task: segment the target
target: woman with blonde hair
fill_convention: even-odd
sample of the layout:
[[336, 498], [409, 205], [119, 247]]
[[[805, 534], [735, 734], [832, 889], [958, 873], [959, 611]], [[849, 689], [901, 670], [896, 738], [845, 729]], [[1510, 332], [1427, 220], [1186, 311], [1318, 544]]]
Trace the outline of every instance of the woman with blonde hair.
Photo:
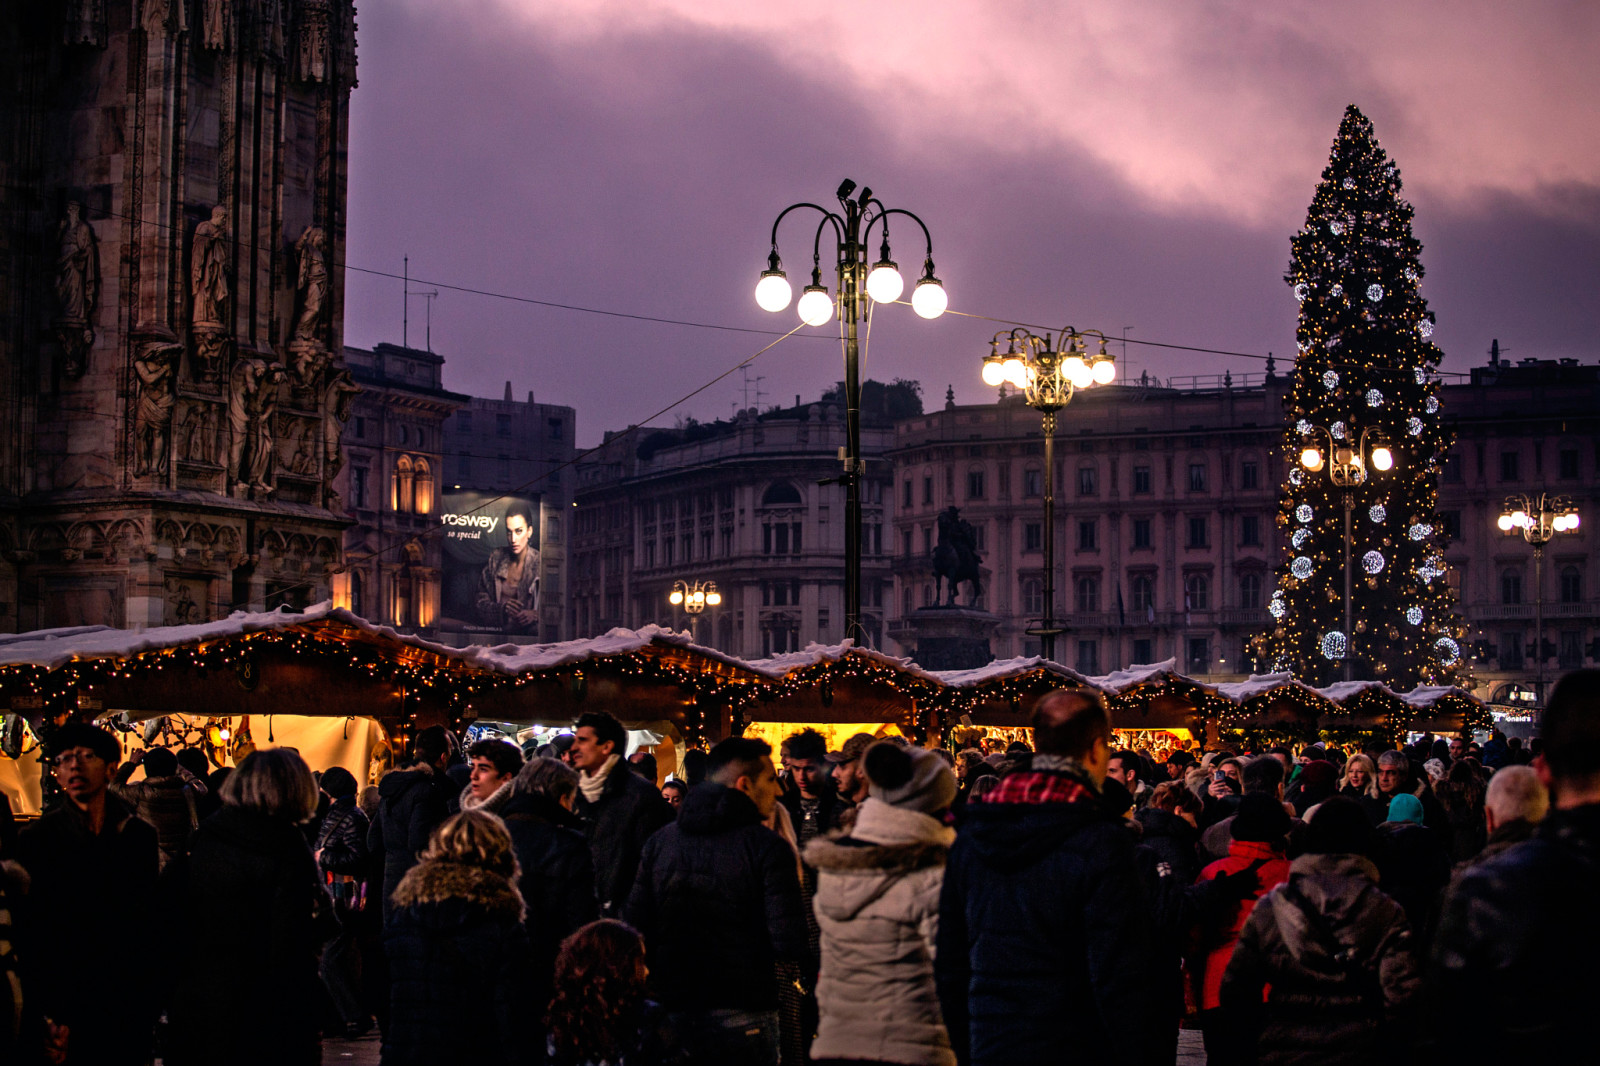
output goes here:
[[383, 1066], [406, 1066], [459, 1061], [465, 1053], [461, 1023], [472, 1018], [471, 1057], [475, 1063], [506, 1064], [528, 1060], [543, 1040], [543, 1034], [529, 1030], [528, 1019], [534, 991], [530, 948], [524, 925], [524, 901], [516, 885], [519, 870], [510, 834], [499, 816], [469, 809], [452, 816], [434, 830], [418, 862], [398, 884], [385, 930], [385, 947], [390, 969], [390, 1019], [383, 1035]]
[[174, 859], [177, 936], [176, 982], [168, 1007], [168, 1048], [165, 1059], [168, 1063], [291, 1064], [320, 1062], [321, 992], [317, 953], [338, 928], [302, 827], [316, 812], [319, 792], [309, 767], [293, 748], [252, 751], [227, 779], [221, 790], [222, 808], [204, 820], [192, 836], [188, 859]]
[[1387, 805], [1381, 797], [1378, 786], [1376, 765], [1370, 756], [1363, 754], [1353, 754], [1346, 763], [1339, 784], [1338, 794], [1351, 797], [1361, 805], [1373, 825], [1379, 824], [1387, 819]]

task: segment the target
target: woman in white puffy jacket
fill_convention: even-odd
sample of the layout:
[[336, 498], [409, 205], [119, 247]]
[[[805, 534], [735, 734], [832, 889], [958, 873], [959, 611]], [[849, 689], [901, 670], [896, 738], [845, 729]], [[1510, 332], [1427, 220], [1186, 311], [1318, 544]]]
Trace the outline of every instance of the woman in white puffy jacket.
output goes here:
[[936, 753], [880, 741], [865, 752], [862, 762], [871, 787], [848, 834], [815, 840], [805, 849], [804, 860], [818, 871], [814, 909], [822, 934], [821, 968], [817, 991], [820, 1021], [811, 1056], [821, 1064], [893, 1063], [914, 1066], [955, 1066], [956, 1058], [942, 1018], [934, 980], [934, 952], [944, 865], [955, 833], [937, 818], [953, 803], [957, 788], [953, 772]]

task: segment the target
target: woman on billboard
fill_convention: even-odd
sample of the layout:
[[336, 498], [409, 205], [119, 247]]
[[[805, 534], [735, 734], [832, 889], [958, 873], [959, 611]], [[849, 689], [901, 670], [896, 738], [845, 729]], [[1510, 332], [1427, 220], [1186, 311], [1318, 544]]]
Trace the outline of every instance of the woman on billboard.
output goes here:
[[480, 575], [475, 605], [479, 623], [510, 633], [537, 633], [539, 590], [539, 549], [533, 545], [535, 527], [530, 505], [518, 502], [509, 507], [503, 521], [508, 546], [494, 549]]

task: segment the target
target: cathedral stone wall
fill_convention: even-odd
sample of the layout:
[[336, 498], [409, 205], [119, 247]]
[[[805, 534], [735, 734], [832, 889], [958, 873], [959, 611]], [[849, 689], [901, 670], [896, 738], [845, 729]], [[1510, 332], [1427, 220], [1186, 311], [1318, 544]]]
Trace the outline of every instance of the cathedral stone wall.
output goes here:
[[351, 0], [57, 0], [20, 6], [0, 24], [0, 483], [0, 630], [86, 624], [141, 626], [206, 620], [235, 610], [325, 599], [342, 562], [341, 427], [357, 390], [341, 358], [349, 94], [355, 85], [355, 14]]

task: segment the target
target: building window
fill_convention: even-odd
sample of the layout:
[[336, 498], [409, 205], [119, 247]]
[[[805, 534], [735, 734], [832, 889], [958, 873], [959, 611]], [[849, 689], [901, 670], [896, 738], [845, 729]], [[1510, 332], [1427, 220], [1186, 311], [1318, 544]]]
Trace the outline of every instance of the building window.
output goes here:
[[934, 589], [932, 584], [924, 584], [923, 589], [922, 603], [924, 608], [933, 606], [933, 595]]
[[1242, 546], [1248, 546], [1257, 547], [1261, 546], [1260, 516], [1252, 515], [1245, 515], [1240, 517], [1240, 542]]
[[1044, 601], [1042, 580], [1035, 578], [1028, 578], [1022, 582], [1022, 602], [1023, 612], [1030, 616], [1042, 615]]
[[1514, 482], [1519, 480], [1519, 453], [1512, 451], [1500, 452], [1500, 482]]
[[414, 468], [413, 493], [413, 513], [423, 515], [432, 514], [435, 494], [435, 486], [430, 464], [424, 459], [419, 458], [416, 462]]
[[1090, 497], [1097, 495], [1097, 470], [1092, 467], [1081, 467], [1078, 471], [1078, 495]]
[[909, 479], [903, 482], [902, 503], [903, 507], [909, 510], [913, 505], [913, 482]]
[[1254, 460], [1245, 460], [1241, 462], [1240, 473], [1240, 490], [1254, 490], [1259, 488], [1259, 464]]
[[902, 616], [907, 616], [914, 612], [914, 594], [912, 586], [908, 585], [902, 588]]
[[1204, 611], [1209, 609], [1209, 578], [1203, 574], [1192, 574], [1187, 577], [1185, 584], [1186, 600], [1186, 610]]
[[1100, 585], [1098, 577], [1092, 576], [1082, 576], [1077, 579], [1075, 584], [1077, 612], [1081, 614], [1089, 614], [1099, 612], [1099, 589]]
[[1078, 551], [1098, 551], [1097, 536], [1097, 521], [1093, 519], [1081, 519], [1078, 523]]
[[1132, 547], [1136, 549], [1148, 549], [1152, 547], [1152, 524], [1150, 519], [1146, 518], [1133, 519], [1132, 528]]
[[1189, 516], [1188, 523], [1188, 536], [1187, 547], [1194, 549], [1206, 548], [1208, 544], [1207, 516]]
[[1577, 479], [1580, 475], [1579, 470], [1579, 451], [1575, 449], [1563, 449], [1559, 451], [1558, 466], [1558, 478], [1565, 480]]
[[364, 439], [366, 436], [366, 418], [363, 416], [357, 416], [354, 420], [354, 436], [358, 439]]
[[967, 477], [967, 499], [982, 499], [985, 495], [985, 477], [983, 469], [969, 470]]
[[925, 557], [931, 555], [933, 548], [933, 534], [932, 527], [924, 525], [921, 531], [922, 549], [922, 553]]
[[558, 418], [549, 418], [547, 422], [549, 438], [558, 441], [562, 440], [564, 435], [564, 424], [562, 419]]
[[1582, 631], [1564, 630], [1559, 635], [1558, 666], [1563, 669], [1573, 669], [1583, 666]]
[[1523, 667], [1524, 659], [1523, 634], [1519, 631], [1502, 631], [1499, 649], [1499, 657], [1502, 669], [1511, 670], [1519, 670]]
[[1203, 674], [1209, 672], [1211, 657], [1210, 641], [1208, 637], [1191, 637], [1188, 641], [1188, 664], [1187, 668], [1189, 672]]
[[471, 456], [463, 453], [458, 456], [457, 467], [457, 476], [464, 481], [469, 481], [471, 477]]
[[1076, 668], [1080, 674], [1095, 675], [1099, 673], [1098, 656], [1098, 642], [1094, 640], [1078, 640], [1077, 645], [1078, 650]]
[[1024, 552], [1032, 552], [1041, 551], [1043, 543], [1042, 524], [1034, 522], [1024, 523]]
[[1501, 603], [1505, 605], [1516, 605], [1522, 603], [1522, 577], [1520, 571], [1512, 569], [1507, 569], [1502, 572], [1501, 579]]
[[1043, 496], [1043, 471], [1037, 467], [1031, 467], [1024, 470], [1023, 485], [1023, 497], [1028, 498], [1036, 498]]
[[909, 529], [902, 530], [902, 556], [909, 560], [913, 554], [913, 531]]
[[1129, 584], [1131, 604], [1132, 609], [1137, 612], [1144, 612], [1147, 616], [1153, 607], [1154, 597], [1153, 593], [1154, 585], [1153, 579], [1149, 575], [1139, 574], [1132, 577]]
[[1560, 602], [1566, 604], [1576, 604], [1582, 602], [1582, 574], [1577, 566], [1569, 566], [1562, 569], [1560, 576]]
[[1189, 492], [1206, 492], [1206, 466], [1202, 463], [1190, 463], [1188, 470], [1189, 474], [1188, 482]]
[[923, 478], [922, 493], [922, 505], [929, 506], [934, 503], [934, 483], [932, 475], [925, 475]]
[[368, 467], [362, 466], [352, 466], [352, 496], [355, 507], [359, 509], [367, 509], [369, 505], [369, 484], [370, 472]]
[[723, 527], [720, 531], [721, 549], [721, 553], [724, 558], [732, 557], [733, 553], [733, 529], [730, 527]]
[[398, 512], [410, 512], [412, 503], [413, 468], [409, 457], [402, 455], [397, 460], [391, 479], [391, 510]]
[[512, 426], [512, 419], [510, 414], [496, 414], [496, 430], [497, 436], [503, 437], [507, 437], [511, 436]]
[[1246, 573], [1240, 577], [1240, 595], [1239, 606], [1244, 609], [1255, 610], [1260, 609], [1261, 603], [1262, 584], [1260, 575], [1253, 573]]
[[1150, 494], [1152, 490], [1151, 468], [1147, 466], [1134, 466], [1133, 471], [1133, 485], [1132, 490], [1135, 495]]
[[765, 491], [761, 501], [762, 507], [787, 506], [799, 506], [803, 504], [803, 499], [798, 489], [791, 483], [784, 481], [772, 483]]
[[1443, 466], [1442, 479], [1445, 483], [1461, 483], [1464, 478], [1461, 458], [1458, 453], [1452, 451], [1446, 454]]
[[502, 454], [497, 456], [498, 472], [499, 478], [503, 481], [508, 481], [511, 477], [511, 459], [509, 455]]
[[945, 476], [945, 488], [947, 500], [953, 500], [955, 496], [955, 486], [954, 469], [950, 466], [946, 466], [944, 470]]
[[1441, 527], [1445, 537], [1451, 540], [1459, 540], [1461, 536], [1461, 512], [1453, 510], [1439, 513]]
[[1140, 638], [1132, 641], [1132, 648], [1133, 664], [1138, 665], [1148, 665], [1153, 657], [1152, 641], [1147, 638]]

